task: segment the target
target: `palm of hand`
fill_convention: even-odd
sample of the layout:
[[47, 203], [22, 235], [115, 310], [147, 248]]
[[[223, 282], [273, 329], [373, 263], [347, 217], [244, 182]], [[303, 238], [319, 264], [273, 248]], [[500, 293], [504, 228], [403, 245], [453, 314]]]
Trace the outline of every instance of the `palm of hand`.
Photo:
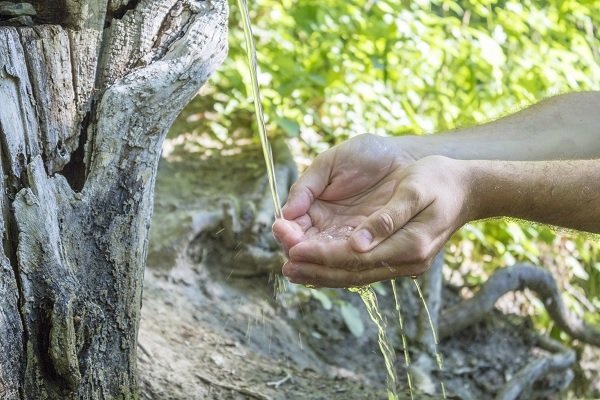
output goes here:
[[[322, 234], [340, 239], [358, 226], [372, 214], [386, 204], [392, 199], [397, 183], [393, 178], [386, 177], [370, 185], [354, 185], [349, 181], [340, 185], [340, 190], [328, 190], [326, 196], [316, 199], [307, 212], [299, 221], [305, 222], [297, 228], [304, 230], [305, 240], [324, 238]], [[348, 192], [354, 193], [348, 196]]]
[[438, 250], [454, 231], [467, 220], [469, 208], [466, 204], [468, 174], [464, 171], [460, 162], [439, 156], [426, 157], [416, 161], [407, 154], [381, 146], [382, 141], [368, 137], [351, 141], [320, 156], [292, 188], [284, 212], [285, 219], [278, 219], [273, 226], [273, 231], [290, 257], [283, 267], [283, 273], [293, 282], [332, 287], [356, 286], [400, 276], [420, 275], [427, 269]]
[[392, 199], [398, 182], [398, 173], [415, 160], [408, 155], [403, 156], [398, 150], [391, 148], [385, 138], [369, 135], [363, 135], [346, 142], [342, 147], [333, 150], [333, 153], [322, 155], [332, 165], [327, 185], [314, 199], [306, 199], [306, 204], [302, 204], [299, 212], [295, 209], [285, 217], [289, 219], [277, 221], [274, 226], [274, 232], [288, 254], [290, 248], [304, 241], [328, 239], [344, 239], [371, 214], [382, 207]]
[[[364, 256], [356, 251], [349, 239], [356, 227], [360, 226], [367, 218], [392, 200], [403, 174], [399, 171], [394, 172], [388, 169], [383, 177], [371, 184], [359, 185], [360, 179], [353, 174], [347, 175], [348, 179], [334, 180], [321, 197], [312, 202], [306, 213], [292, 220], [278, 219], [272, 228], [288, 254], [289, 260], [283, 267], [283, 272], [293, 282], [334, 287], [345, 286], [354, 286], [381, 279], [377, 270], [369, 271], [374, 265], [365, 261]], [[376, 264], [387, 269], [386, 256], [381, 263], [377, 260]]]

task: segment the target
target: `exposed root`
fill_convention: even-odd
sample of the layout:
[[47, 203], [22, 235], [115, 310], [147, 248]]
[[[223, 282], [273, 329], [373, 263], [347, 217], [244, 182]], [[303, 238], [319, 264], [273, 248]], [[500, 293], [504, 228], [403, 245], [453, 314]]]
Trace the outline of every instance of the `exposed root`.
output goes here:
[[[561, 344], [547, 337], [538, 337], [538, 346], [549, 351], [556, 352], [553, 355], [536, 359], [524, 367], [511, 379], [500, 393], [496, 396], [496, 400], [511, 400], [516, 399], [536, 381], [551, 372], [567, 370], [576, 360], [576, 355], [574, 350], [567, 348]], [[566, 379], [566, 384], [570, 383], [573, 375], [571, 372], [570, 378]]]
[[528, 288], [536, 292], [543, 302], [547, 311], [556, 324], [558, 328], [569, 334], [571, 337], [596, 346], [600, 346], [600, 330], [590, 326], [569, 311], [562, 300], [557, 284], [550, 272], [540, 267], [523, 264], [516, 264], [496, 271], [482, 287], [475, 296], [446, 310], [440, 318], [439, 329], [440, 338], [448, 337], [461, 330], [480, 321], [493, 309], [496, 302], [501, 296], [508, 292]]
[[286, 372], [286, 376], [281, 379], [275, 381], [267, 382], [266, 384], [267, 386], [271, 386], [277, 389], [282, 385], [288, 381], [292, 379], [292, 375], [288, 372]]
[[196, 373], [195, 376], [201, 380], [212, 386], [232, 391], [239, 393], [243, 395], [247, 398], [259, 400], [272, 400], [272, 398], [268, 396], [251, 390], [243, 387], [239, 387], [208, 376], [202, 374]]

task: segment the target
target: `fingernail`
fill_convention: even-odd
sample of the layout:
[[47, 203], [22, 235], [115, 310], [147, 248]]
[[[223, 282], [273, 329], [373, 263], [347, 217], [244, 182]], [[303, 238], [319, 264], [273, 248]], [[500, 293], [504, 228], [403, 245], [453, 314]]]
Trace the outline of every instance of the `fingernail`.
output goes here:
[[302, 283], [301, 276], [294, 272], [295, 273], [289, 274], [287, 275], [288, 281], [291, 283], [298, 284]]
[[372, 235], [369, 231], [365, 229], [362, 229], [355, 233], [354, 238], [355, 242], [361, 249], [365, 249], [369, 248], [373, 240], [373, 236]]
[[282, 270], [282, 272], [284, 276], [291, 280], [296, 272], [297, 269], [296, 266], [289, 261], [288, 261], [283, 265]]

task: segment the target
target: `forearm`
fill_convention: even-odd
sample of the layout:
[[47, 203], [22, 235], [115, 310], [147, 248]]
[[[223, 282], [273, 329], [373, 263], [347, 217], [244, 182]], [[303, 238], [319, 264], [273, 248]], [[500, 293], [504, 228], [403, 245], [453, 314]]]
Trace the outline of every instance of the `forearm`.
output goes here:
[[600, 160], [582, 160], [578, 161], [540, 161], [536, 162], [494, 161], [461, 161], [466, 168], [467, 184], [470, 192], [469, 219], [479, 219], [502, 216], [519, 218], [553, 225], [596, 233], [600, 233]]
[[522, 161], [592, 159], [600, 158], [600, 92], [582, 92], [553, 97], [521, 111], [487, 124], [436, 135], [400, 139], [400, 146], [407, 145], [406, 151], [418, 158], [429, 155], [441, 155], [457, 159], [518, 160]]

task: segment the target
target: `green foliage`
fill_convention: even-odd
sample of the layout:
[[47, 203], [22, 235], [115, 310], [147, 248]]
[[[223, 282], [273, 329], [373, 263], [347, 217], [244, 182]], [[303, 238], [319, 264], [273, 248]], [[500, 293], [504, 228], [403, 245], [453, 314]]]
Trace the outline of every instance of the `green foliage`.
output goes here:
[[361, 314], [359, 310], [352, 304], [347, 302], [342, 302], [340, 305], [340, 311], [346, 325], [349, 329], [352, 334], [356, 337], [360, 337], [364, 332], [364, 325], [361, 318]]
[[[598, 28], [600, 15], [593, 11], [594, 2], [564, 1], [424, 1], [407, 2], [384, 0], [371, 1], [307, 0], [258, 0], [249, 4], [257, 43], [265, 110], [271, 122], [271, 130], [300, 138], [306, 145], [308, 151], [317, 152], [352, 135], [367, 132], [392, 135], [447, 130], [462, 125], [481, 122], [558, 92], [597, 88], [600, 81]], [[229, 60], [214, 80], [217, 93], [228, 94], [223, 104], [245, 107], [246, 113], [251, 113], [248, 82], [239, 12], [232, 4]]]
[[[264, 106], [270, 133], [287, 136], [297, 155], [311, 156], [353, 135], [368, 132], [386, 135], [423, 134], [487, 121], [553, 94], [571, 91], [600, 89], [600, 14], [597, 1], [555, 0], [418, 0], [414, 1], [398, 0], [256, 0], [249, 3], [257, 47]], [[559, 274], [569, 303], [580, 314], [596, 315], [600, 302], [600, 247], [594, 238], [513, 221], [494, 221], [469, 224], [452, 239], [447, 259], [449, 265], [464, 274], [466, 284], [478, 285], [497, 267], [523, 261], [547, 265]], [[252, 137], [253, 114], [239, 12], [232, 1], [230, 25], [230, 56], [212, 80], [211, 95], [196, 99], [184, 128], [203, 130], [226, 144], [242, 137]], [[548, 325], [543, 314], [539, 314], [538, 323]], [[208, 109], [201, 119], [193, 113]], [[478, 267], [464, 269], [466, 264]]]
[[[318, 301], [323, 309], [338, 312], [350, 333], [357, 337], [361, 337], [365, 331], [365, 327], [361, 315], [361, 311], [351, 303], [345, 300], [341, 294], [340, 289], [330, 289], [324, 288], [316, 289], [301, 285], [287, 285], [281, 281], [284, 286], [279, 294], [279, 299], [285, 306], [290, 307], [307, 303], [311, 300]], [[385, 290], [381, 284], [374, 284], [373, 286], [379, 295], [386, 295]]]
[[[584, 234], [513, 220], [500, 220], [470, 223], [454, 235], [447, 247], [446, 262], [459, 272], [458, 281], [468, 286], [476, 286], [484, 283], [495, 269], [520, 262], [543, 266], [550, 269], [557, 281], [566, 303], [573, 312], [593, 323], [600, 323], [599, 313], [600, 301], [600, 242], [597, 235]], [[564, 339], [553, 326], [541, 302], [530, 298], [536, 310], [533, 316], [538, 328], [550, 330], [557, 339]]]

